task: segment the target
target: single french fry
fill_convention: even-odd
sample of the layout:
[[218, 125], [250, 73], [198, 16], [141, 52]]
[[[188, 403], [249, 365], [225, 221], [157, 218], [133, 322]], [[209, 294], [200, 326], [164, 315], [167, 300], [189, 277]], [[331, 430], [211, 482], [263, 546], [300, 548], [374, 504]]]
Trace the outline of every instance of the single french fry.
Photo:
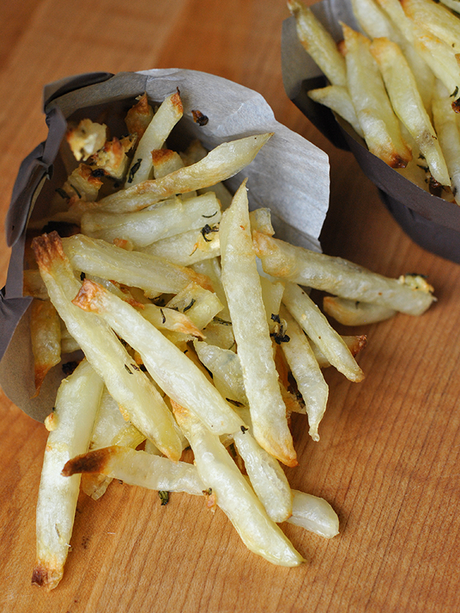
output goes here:
[[297, 0], [288, 0], [288, 8], [294, 16], [296, 21], [296, 26], [299, 39], [305, 49], [333, 85], [346, 86], [346, 69], [344, 60], [337, 48], [335, 41], [329, 33], [315, 16], [311, 9]]
[[254, 231], [253, 236], [256, 253], [261, 260], [265, 272], [276, 277], [304, 286], [324, 291], [345, 298], [378, 304], [410, 315], [419, 315], [426, 311], [435, 299], [432, 294], [433, 289], [422, 275], [403, 275], [398, 279], [391, 279], [368, 270], [347, 260], [308, 250], [262, 234]]
[[243, 183], [235, 195], [230, 207], [224, 212], [220, 227], [222, 279], [230, 312], [239, 357], [241, 362], [246, 392], [249, 402], [255, 438], [261, 446], [283, 463], [293, 466], [297, 463], [296, 456], [287, 422], [285, 406], [280, 392], [274, 360], [271, 340], [263, 302], [261, 286], [251, 239], [246, 182]]
[[200, 229], [210, 224], [216, 224], [220, 221], [221, 215], [220, 204], [213, 192], [186, 200], [176, 197], [158, 205], [151, 209], [131, 213], [119, 214], [95, 210], [83, 214], [81, 221], [81, 226], [83, 234], [111, 242], [115, 239], [124, 239], [130, 241], [135, 249], [144, 248], [158, 240], [168, 238], [193, 229]]
[[305, 403], [309, 426], [309, 433], [313, 440], [319, 441], [318, 427], [326, 410], [329, 392], [329, 388], [325, 380], [312, 348], [302, 329], [291, 315], [288, 310], [284, 308], [281, 313], [287, 324], [288, 341], [281, 343], [282, 350]]
[[353, 103], [348, 90], [345, 86], [330, 85], [326, 87], [308, 91], [308, 96], [316, 102], [326, 106], [339, 115], [351, 125], [358, 135], [364, 138], [364, 133], [359, 122]]
[[129, 485], [139, 486], [157, 491], [186, 492], [193, 495], [203, 495], [204, 487], [194, 466], [182, 461], [174, 462], [164, 457], [122, 446], [110, 446], [79, 455], [69, 460], [63, 468], [62, 474], [66, 477], [80, 473], [96, 473], [120, 480]]
[[179, 93], [175, 92], [164, 100], [150, 121], [138, 143], [126, 177], [125, 187], [136, 185], [148, 179], [152, 170], [152, 159], [151, 152], [162, 148], [171, 131], [183, 114], [183, 108]]
[[251, 484], [259, 499], [263, 504], [268, 515], [274, 522], [280, 523], [288, 519], [292, 513], [292, 493], [286, 476], [278, 461], [263, 449], [257, 442], [249, 430], [242, 429], [233, 435], [233, 437], [237, 450], [244, 462], [245, 469], [249, 477]]
[[332, 538], [339, 533], [339, 520], [337, 515], [329, 503], [322, 498], [293, 489], [293, 500], [292, 515], [287, 521], [292, 524], [303, 527], [305, 529], [326, 538]]
[[203, 276], [196, 273], [190, 268], [181, 267], [171, 263], [162, 258], [135, 251], [128, 251], [100, 239], [95, 239], [80, 234], [63, 239], [62, 243], [65, 252], [75, 270], [130, 286], [138, 287], [143, 290], [148, 297], [155, 297], [163, 293], [177, 293], [186, 287], [190, 282], [195, 281], [206, 288], [209, 288], [209, 281]]
[[128, 111], [125, 118], [126, 125], [130, 134], [136, 134], [138, 141], [142, 137], [154, 114], [153, 109], [149, 104], [147, 95], [145, 92], [143, 95], [138, 97], [137, 102]]
[[220, 253], [219, 224], [212, 222], [212, 224], [206, 223], [199, 229], [189, 231], [159, 240], [138, 250], [148, 254], [164, 258], [171, 262], [180, 266], [190, 266], [201, 261], [218, 257]]
[[57, 586], [62, 578], [72, 533], [80, 481], [78, 475], [69, 480], [61, 476], [61, 471], [66, 461], [78, 454], [86, 452], [103, 388], [103, 382], [88, 362], [83, 361], [73, 373], [61, 383], [57, 396], [55, 410], [47, 421], [50, 431], [45, 452], [38, 497], [36, 516], [37, 556], [31, 583], [50, 590]]
[[397, 311], [388, 307], [364, 302], [331, 296], [325, 296], [323, 299], [323, 309], [326, 314], [332, 317], [341, 324], [349, 326], [355, 326], [366, 325], [386, 320], [396, 315]]
[[259, 151], [272, 135], [272, 132], [251, 136], [223, 143], [212, 150], [203, 159], [196, 163], [182, 168], [156, 180], [147, 180], [110, 195], [99, 201], [98, 205], [101, 210], [121, 213], [139, 210], [177, 194], [181, 194], [211, 186], [220, 181], [228, 179], [239, 172], [250, 163], [251, 163]]
[[283, 297], [283, 302], [288, 310], [310, 339], [320, 348], [331, 364], [351, 381], [359, 382], [364, 378], [364, 374], [341, 337], [330, 325], [315, 303], [311, 299], [297, 284], [287, 283]]

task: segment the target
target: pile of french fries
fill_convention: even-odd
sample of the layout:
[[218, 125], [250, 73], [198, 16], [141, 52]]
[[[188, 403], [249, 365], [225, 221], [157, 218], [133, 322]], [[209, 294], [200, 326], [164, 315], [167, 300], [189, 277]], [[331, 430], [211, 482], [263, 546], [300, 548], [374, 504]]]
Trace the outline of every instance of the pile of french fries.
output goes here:
[[[227, 142], [208, 152], [196, 141], [180, 154], [167, 148], [167, 138], [184, 113], [178, 91], [154, 109], [143, 94], [126, 114], [127, 137], [119, 138], [108, 134], [105, 124], [86, 120], [70, 126], [62, 148], [62, 158], [68, 161], [68, 177], [57, 189], [46, 217], [29, 223], [34, 259], [24, 273], [24, 292], [33, 297], [30, 328], [35, 361], [36, 395], [50, 369], [62, 363], [67, 375], [60, 385], [54, 409], [44, 422], [49, 431], [37, 503], [37, 556], [32, 583], [53, 590], [62, 578], [70, 543], [79, 488], [95, 499], [102, 497], [113, 478], [158, 491], [163, 504], [171, 491], [203, 496], [208, 506], [224, 510], [248, 548], [276, 565], [297, 566], [304, 560], [277, 524], [287, 521], [330, 539], [338, 533], [338, 517], [326, 500], [291, 489], [281, 464], [292, 467], [298, 464], [289, 424], [292, 412], [306, 414], [312, 439], [319, 440], [318, 428], [326, 408], [329, 391], [321, 370], [332, 364], [351, 381], [361, 381], [364, 374], [354, 358], [367, 341], [364, 336], [340, 336], [308, 295], [309, 287], [329, 292], [324, 309], [338, 320], [353, 325], [382, 320], [400, 312], [419, 316], [434, 301], [432, 289], [423, 277], [414, 274], [391, 280], [347, 261], [297, 247], [275, 238], [268, 208], [249, 212], [246, 179], [232, 196], [222, 182], [248, 166], [272, 134], [260, 134]], [[194, 464], [183, 460], [183, 450], [192, 448]]]
[[460, 203], [460, 66], [459, 62], [460, 34], [459, 3], [455, 0], [444, 0], [440, 3], [433, 0], [351, 0], [352, 10], [361, 31], [356, 31], [342, 22], [343, 40], [338, 45], [310, 9], [297, 0], [288, 0], [288, 7], [295, 17], [298, 36], [305, 49], [329, 80], [329, 86], [309, 91], [311, 99], [328, 107], [348, 122], [365, 142], [370, 151], [419, 187], [450, 202]]

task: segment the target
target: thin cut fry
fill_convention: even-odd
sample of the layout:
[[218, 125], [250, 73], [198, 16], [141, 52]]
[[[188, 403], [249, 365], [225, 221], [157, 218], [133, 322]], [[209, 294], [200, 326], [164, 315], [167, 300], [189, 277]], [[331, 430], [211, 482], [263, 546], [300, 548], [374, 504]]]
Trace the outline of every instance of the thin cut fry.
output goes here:
[[265, 133], [223, 143], [208, 153], [206, 157], [191, 166], [187, 166], [156, 180], [148, 180], [108, 196], [99, 201], [99, 207], [106, 211], [123, 213], [142, 209], [177, 194], [181, 194], [213, 185], [218, 182], [228, 179], [239, 172], [253, 160], [259, 151], [272, 135], [272, 133]]
[[54, 589], [62, 578], [65, 564], [69, 550], [79, 489], [80, 478], [76, 476], [71, 479], [67, 479], [61, 476], [61, 470], [68, 459], [87, 451], [93, 425], [103, 389], [103, 383], [87, 361], [83, 361], [73, 374], [62, 382], [58, 392], [55, 410], [52, 415], [52, 429], [48, 437], [41, 477], [36, 514], [37, 556], [31, 583], [50, 590]]
[[292, 466], [297, 464], [296, 456], [287, 422], [285, 405], [281, 396], [273, 355], [272, 345], [262, 297], [262, 292], [251, 238], [246, 183], [244, 182], [236, 193], [231, 206], [224, 212], [220, 228], [222, 279], [230, 311], [233, 329], [243, 372], [243, 376], [251, 413], [255, 438], [263, 448], [285, 464]]
[[421, 275], [406, 275], [396, 279], [387, 278], [344, 259], [311, 251], [259, 233], [254, 232], [253, 238], [257, 255], [261, 258], [262, 264], [266, 273], [303, 286], [321, 290], [345, 298], [378, 304], [410, 315], [419, 315], [426, 311], [435, 299], [432, 294], [433, 289]]

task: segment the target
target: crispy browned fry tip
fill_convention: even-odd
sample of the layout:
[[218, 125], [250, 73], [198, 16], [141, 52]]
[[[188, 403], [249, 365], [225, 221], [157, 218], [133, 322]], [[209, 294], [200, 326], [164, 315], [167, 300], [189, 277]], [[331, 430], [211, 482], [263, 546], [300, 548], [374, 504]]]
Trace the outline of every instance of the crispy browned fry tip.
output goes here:
[[40, 268], [47, 270], [51, 268], [52, 262], [57, 258], [65, 260], [66, 258], [62, 245], [61, 239], [56, 231], [52, 231], [51, 233], [42, 235], [34, 238], [32, 242], [32, 248], [34, 252], [35, 258]]
[[84, 310], [89, 311], [97, 311], [98, 309], [95, 303], [97, 295], [100, 290], [100, 286], [96, 283], [88, 279], [85, 279], [82, 284], [81, 287], [76, 296], [72, 301], [73, 304], [79, 307]]
[[71, 476], [78, 473], [103, 473], [109, 460], [117, 451], [117, 445], [95, 450], [84, 454], [79, 455], [66, 462], [61, 472], [62, 476]]
[[62, 573], [60, 571], [56, 571], [51, 568], [46, 568], [38, 563], [34, 569], [31, 582], [33, 586], [34, 585], [45, 588], [46, 590], [50, 590], [56, 587], [60, 581], [62, 577]]
[[174, 107], [176, 107], [178, 115], [183, 113], [183, 107], [179, 91], [178, 89], [177, 92], [171, 97], [171, 101]]
[[355, 339], [349, 347], [350, 350], [353, 356], [356, 356], [360, 351], [366, 347], [367, 343], [367, 336], [365, 335], [359, 335], [353, 338], [355, 338]]
[[153, 116], [153, 110], [148, 101], [147, 95], [145, 92], [139, 99], [137, 103], [130, 109], [128, 111], [125, 120], [127, 126], [130, 133], [136, 134], [138, 139], [142, 137]]
[[165, 149], [155, 149], [151, 151], [152, 162], [154, 166], [160, 164], [167, 162], [171, 158], [176, 154], [173, 150]]

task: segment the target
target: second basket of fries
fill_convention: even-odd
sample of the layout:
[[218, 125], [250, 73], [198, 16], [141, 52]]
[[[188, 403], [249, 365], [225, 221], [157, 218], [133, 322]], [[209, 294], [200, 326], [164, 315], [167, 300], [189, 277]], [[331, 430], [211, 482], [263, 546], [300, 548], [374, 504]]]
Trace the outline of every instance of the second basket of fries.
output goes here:
[[[291, 430], [291, 413], [303, 414], [313, 444], [317, 444], [330, 392], [322, 370], [331, 365], [356, 384], [365, 378], [356, 356], [366, 343], [366, 336], [343, 336], [336, 332], [323, 312], [346, 326], [375, 322], [403, 313], [414, 317], [427, 311], [434, 299], [432, 286], [419, 274], [389, 279], [347, 261], [321, 253], [318, 237], [327, 211], [329, 194], [329, 169], [327, 155], [277, 122], [265, 101], [257, 93], [220, 78], [192, 71], [162, 70], [137, 73], [83, 75], [46, 88], [44, 97], [50, 137], [23, 160], [5, 227], [12, 252], [7, 283], [1, 295], [1, 386], [13, 402], [48, 429], [36, 514], [36, 564], [31, 570], [32, 584], [53, 590], [60, 583], [69, 551], [79, 490], [95, 499], [102, 497], [114, 477], [129, 485], [158, 490], [163, 505], [172, 491], [202, 496], [207, 507], [225, 512], [248, 549], [274, 564], [296, 568], [305, 559], [278, 525], [288, 521], [329, 539], [339, 533], [338, 516], [326, 500], [292, 489], [282, 467], [300, 465]], [[326, 292], [322, 311], [309, 296], [310, 288]]]
[[460, 263], [460, 157], [459, 114], [460, 70], [457, 53], [460, 46], [460, 15], [454, 10], [458, 2], [425, 0], [323, 0], [310, 6], [300, 0], [288, 0], [287, 4], [293, 16], [283, 23], [283, 79], [287, 95], [333, 144], [353, 153], [365, 174], [377, 187], [381, 197], [394, 217], [412, 239], [427, 250]]

